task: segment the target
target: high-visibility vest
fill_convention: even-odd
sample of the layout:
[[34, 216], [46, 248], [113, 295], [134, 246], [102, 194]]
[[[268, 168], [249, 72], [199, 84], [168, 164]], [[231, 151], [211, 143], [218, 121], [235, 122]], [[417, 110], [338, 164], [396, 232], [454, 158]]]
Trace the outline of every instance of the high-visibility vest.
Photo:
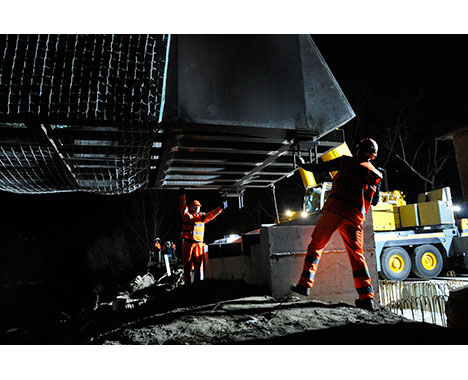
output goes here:
[[203, 213], [201, 212], [197, 214], [191, 213], [188, 209], [186, 205], [186, 200], [185, 195], [180, 195], [180, 209], [183, 223], [182, 226], [181, 238], [198, 242], [203, 242], [204, 237], [205, 223], [206, 223], [212, 220], [221, 213], [223, 209], [219, 207], [207, 213]]
[[382, 174], [368, 161], [359, 162], [356, 158], [352, 157], [342, 156], [335, 160], [340, 160], [338, 174], [334, 179], [332, 188], [323, 209], [337, 214], [347, 218], [358, 224], [362, 224], [369, 209], [378, 184], [382, 178]]

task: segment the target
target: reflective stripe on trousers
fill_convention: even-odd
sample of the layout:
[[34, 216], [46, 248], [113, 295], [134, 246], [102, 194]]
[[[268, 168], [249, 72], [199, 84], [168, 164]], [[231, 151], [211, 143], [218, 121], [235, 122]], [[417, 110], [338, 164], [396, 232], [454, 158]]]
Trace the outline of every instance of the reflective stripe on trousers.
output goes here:
[[363, 233], [362, 226], [331, 212], [323, 211], [323, 212], [312, 234], [312, 240], [308, 246], [302, 273], [298, 284], [307, 287], [312, 287], [314, 283], [314, 279], [318, 264], [324, 249], [330, 240], [333, 233], [338, 229], [345, 246], [351, 266], [353, 274], [355, 288], [358, 293], [360, 300], [367, 298], [374, 297], [373, 289], [371, 284], [371, 280], [366, 261], [362, 250], [363, 244]]

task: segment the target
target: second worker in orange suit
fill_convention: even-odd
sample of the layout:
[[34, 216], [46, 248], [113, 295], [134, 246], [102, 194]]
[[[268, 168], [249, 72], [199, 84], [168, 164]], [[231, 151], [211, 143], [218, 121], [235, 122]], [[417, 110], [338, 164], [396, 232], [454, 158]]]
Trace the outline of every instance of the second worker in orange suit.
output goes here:
[[364, 138], [358, 145], [357, 157], [342, 156], [320, 164], [299, 164], [303, 169], [314, 172], [323, 171], [331, 172], [338, 171], [334, 179], [332, 189], [322, 210], [322, 214], [312, 234], [312, 239], [308, 247], [302, 273], [297, 284], [290, 287], [294, 292], [308, 296], [314, 283], [314, 279], [321, 256], [334, 231], [338, 230], [344, 243], [350, 262], [353, 273], [354, 285], [358, 294], [355, 306], [370, 310], [374, 310], [374, 293], [368, 268], [363, 252], [363, 230], [362, 225], [371, 204], [377, 204], [379, 196], [380, 182], [383, 176], [370, 162], [377, 157], [378, 147], [376, 142], [369, 138]]
[[201, 212], [201, 205], [199, 201], [195, 200], [191, 202], [187, 209], [185, 192], [180, 195], [180, 210], [183, 222], [181, 235], [182, 241], [182, 262], [184, 273], [184, 281], [185, 285], [191, 285], [191, 272], [194, 271], [194, 282], [200, 281], [201, 267], [203, 261], [204, 249], [204, 234], [205, 224], [218, 216], [227, 206], [226, 201], [215, 209], [207, 213]]

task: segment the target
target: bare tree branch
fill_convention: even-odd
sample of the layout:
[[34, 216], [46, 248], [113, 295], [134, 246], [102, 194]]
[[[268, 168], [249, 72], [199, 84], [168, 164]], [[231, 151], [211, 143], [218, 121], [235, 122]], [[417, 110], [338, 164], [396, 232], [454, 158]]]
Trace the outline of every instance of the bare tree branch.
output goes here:
[[410, 170], [427, 183], [432, 184], [432, 183], [429, 179], [424, 176], [419, 172], [404, 158], [398, 154], [396, 154], [396, 157], [400, 159], [401, 161], [407, 165]]

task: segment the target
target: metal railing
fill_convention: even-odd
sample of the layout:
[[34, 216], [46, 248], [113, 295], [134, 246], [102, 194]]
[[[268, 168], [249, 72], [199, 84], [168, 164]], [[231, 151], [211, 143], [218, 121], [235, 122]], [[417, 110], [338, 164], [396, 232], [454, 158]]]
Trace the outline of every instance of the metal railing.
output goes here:
[[[450, 291], [459, 287], [465, 286], [468, 282], [454, 278], [449, 280], [406, 281], [379, 280], [379, 286], [381, 305], [393, 312], [415, 321], [420, 321], [435, 324], [446, 327], [447, 321], [445, 311], [445, 306]], [[453, 273], [449, 273], [449, 277], [453, 277]]]

